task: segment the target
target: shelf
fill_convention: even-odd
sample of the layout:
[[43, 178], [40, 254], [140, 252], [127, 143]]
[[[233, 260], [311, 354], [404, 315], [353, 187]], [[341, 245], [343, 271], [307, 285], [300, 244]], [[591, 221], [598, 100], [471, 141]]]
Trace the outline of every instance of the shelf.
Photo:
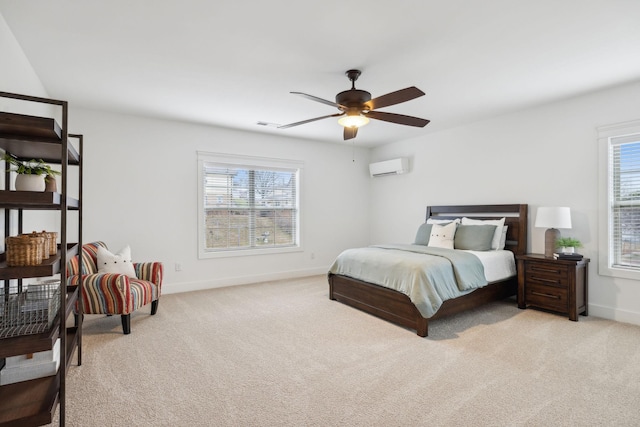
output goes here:
[[[0, 387], [0, 425], [33, 426], [51, 423], [57, 405], [60, 369], [56, 375], [7, 385]], [[69, 327], [66, 331], [66, 357], [67, 369], [71, 363], [75, 351], [78, 345], [79, 335], [77, 327]], [[54, 334], [57, 338], [57, 328]], [[52, 346], [47, 349], [51, 350]]]
[[36, 138], [40, 140], [49, 140], [53, 142], [61, 141], [62, 131], [59, 125], [52, 118], [48, 118], [11, 113], [3, 112], [0, 115], [0, 134], [21, 136], [26, 137]]
[[[23, 266], [19, 267], [7, 266], [6, 261], [6, 253], [0, 254], [0, 280], [40, 277], [48, 277], [59, 273], [62, 267], [60, 264], [61, 254], [59, 249], [58, 253], [46, 259], [39, 265]], [[78, 253], [78, 245], [73, 243], [68, 245], [67, 254], [67, 259], [69, 259], [73, 256]]]
[[45, 377], [7, 385], [0, 387], [0, 425], [5, 426], [37, 426], [51, 423], [58, 403], [58, 392], [60, 384], [60, 370], [59, 368], [57, 374], [53, 376]]
[[[49, 330], [38, 334], [24, 335], [0, 339], [0, 358], [16, 356], [38, 352], [51, 350], [59, 336], [59, 327], [55, 326]], [[53, 323], [55, 325], [60, 322], [57, 318]]]
[[[50, 163], [61, 163], [62, 131], [54, 119], [10, 113], [0, 112], [0, 148], [11, 153], [22, 160], [41, 159]], [[80, 155], [71, 144], [68, 144], [68, 164], [79, 164]]]
[[[16, 191], [0, 190], [0, 208], [9, 209], [44, 210], [59, 210], [63, 199], [61, 194], [56, 192], [43, 192], [21, 191]], [[70, 210], [77, 210], [79, 206], [79, 200], [72, 198], [67, 198], [67, 208]]]

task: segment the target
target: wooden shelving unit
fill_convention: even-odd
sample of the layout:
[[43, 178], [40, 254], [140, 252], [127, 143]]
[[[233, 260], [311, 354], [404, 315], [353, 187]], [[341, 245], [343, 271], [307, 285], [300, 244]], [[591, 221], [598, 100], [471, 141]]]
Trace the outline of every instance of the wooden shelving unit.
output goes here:
[[[20, 267], [7, 266], [5, 253], [0, 254], [0, 280], [4, 280], [4, 294], [7, 299], [11, 288], [22, 290], [22, 279], [60, 275], [61, 291], [59, 308], [50, 330], [41, 333], [0, 338], [0, 359], [13, 356], [52, 350], [57, 340], [60, 339], [60, 366], [56, 375], [0, 386], [0, 426], [36, 426], [51, 423], [59, 404], [60, 426], [65, 426], [65, 403], [66, 373], [75, 352], [77, 351], [77, 363], [81, 366], [82, 348], [82, 315], [74, 316], [75, 322], [73, 327], [67, 327], [67, 319], [74, 314], [75, 304], [82, 300], [79, 286], [65, 286], [67, 280], [65, 266], [69, 259], [79, 253], [82, 243], [82, 155], [83, 135], [69, 134], [67, 130], [68, 112], [67, 102], [43, 98], [0, 92], [0, 97], [13, 99], [20, 102], [45, 104], [61, 111], [61, 126], [52, 118], [31, 116], [0, 111], [0, 150], [11, 154], [20, 160], [41, 159], [47, 163], [61, 165], [61, 184], [58, 192], [31, 192], [10, 190], [10, 172], [5, 173], [5, 189], [0, 191], [0, 208], [5, 210], [5, 239], [15, 225], [10, 222], [16, 217], [9, 212], [17, 210], [17, 233], [23, 233], [23, 211], [34, 210], [60, 211], [59, 245], [57, 253], [39, 265]], [[67, 241], [67, 217], [70, 211], [78, 211], [78, 242], [72, 243]], [[69, 166], [78, 166], [78, 198], [68, 197]], [[77, 150], [68, 140], [77, 139]], [[80, 314], [83, 307], [79, 304]]]

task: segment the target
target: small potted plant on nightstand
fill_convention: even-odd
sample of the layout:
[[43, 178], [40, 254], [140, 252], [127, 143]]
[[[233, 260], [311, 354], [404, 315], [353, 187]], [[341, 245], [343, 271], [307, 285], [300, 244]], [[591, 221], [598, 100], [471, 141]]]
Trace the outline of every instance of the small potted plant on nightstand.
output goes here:
[[560, 237], [556, 242], [556, 247], [558, 247], [562, 253], [574, 253], [574, 248], [581, 247], [582, 243], [578, 240], [574, 238], [570, 237]]
[[10, 166], [14, 166], [10, 170], [17, 173], [15, 184], [16, 191], [56, 191], [56, 186], [55, 175], [60, 175], [59, 171], [54, 170], [42, 160], [37, 160], [33, 159], [28, 161], [22, 161], [10, 155], [5, 153], [2, 159]]

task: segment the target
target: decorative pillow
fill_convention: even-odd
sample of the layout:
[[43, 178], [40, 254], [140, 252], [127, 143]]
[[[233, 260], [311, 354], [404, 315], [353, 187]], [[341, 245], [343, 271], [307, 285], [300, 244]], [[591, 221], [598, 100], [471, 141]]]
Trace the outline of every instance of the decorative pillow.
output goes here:
[[448, 219], [442, 220], [428, 218], [426, 222], [428, 224], [441, 224], [445, 225], [450, 223], [453, 222], [457, 224], [460, 224], [461, 221], [460, 218], [457, 218], [453, 220]]
[[454, 236], [456, 232], [457, 223], [453, 222], [446, 225], [437, 224], [433, 224], [428, 245], [428, 246], [433, 247], [437, 247], [450, 249], [454, 249]]
[[454, 248], [456, 249], [480, 251], [485, 251], [490, 250], [492, 241], [496, 227], [495, 225], [459, 225], [456, 231], [454, 239]]
[[501, 238], [505, 220], [505, 218], [494, 220], [479, 220], [473, 219], [466, 217], [462, 217], [462, 225], [495, 225], [496, 227], [492, 241], [491, 249], [495, 250], [504, 248], [504, 246], [500, 247]]
[[128, 245], [116, 254], [113, 254], [102, 246], [98, 247], [97, 255], [98, 273], [108, 273], [123, 274], [133, 278], [137, 278], [131, 258], [131, 253], [130, 248]]
[[419, 228], [416, 235], [414, 244], [423, 245], [428, 245], [432, 228], [432, 224], [424, 223]]
[[508, 228], [509, 227], [505, 225], [503, 228], [499, 247], [497, 248], [501, 250], [505, 248], [506, 244], [506, 240]]

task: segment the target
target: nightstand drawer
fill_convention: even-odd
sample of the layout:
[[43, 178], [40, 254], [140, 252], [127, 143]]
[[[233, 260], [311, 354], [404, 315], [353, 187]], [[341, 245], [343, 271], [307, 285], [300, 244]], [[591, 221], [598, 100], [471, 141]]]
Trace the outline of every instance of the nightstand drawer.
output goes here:
[[525, 292], [525, 296], [527, 304], [558, 311], [565, 312], [567, 311], [568, 303], [568, 294], [567, 289], [550, 286], [528, 283]]
[[567, 267], [563, 265], [546, 263], [544, 262], [528, 262], [526, 266], [526, 277], [528, 282], [543, 285], [563, 287], [566, 287], [568, 283], [569, 272]]

